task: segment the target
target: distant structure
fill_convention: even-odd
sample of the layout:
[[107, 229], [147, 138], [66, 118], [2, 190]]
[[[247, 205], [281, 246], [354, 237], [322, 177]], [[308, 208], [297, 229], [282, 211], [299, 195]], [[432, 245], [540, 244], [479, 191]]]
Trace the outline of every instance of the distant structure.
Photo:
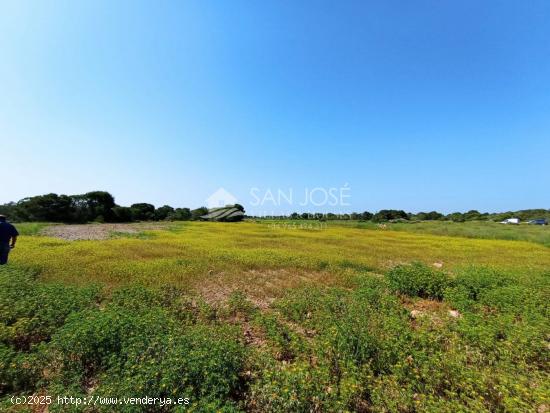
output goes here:
[[514, 224], [516, 225], [520, 223], [520, 219], [518, 218], [509, 218], [499, 222], [502, 224]]
[[244, 218], [244, 208], [238, 204], [228, 205], [224, 207], [217, 208], [213, 208], [209, 209], [207, 214], [200, 217], [201, 220], [210, 221], [233, 222], [242, 221]]

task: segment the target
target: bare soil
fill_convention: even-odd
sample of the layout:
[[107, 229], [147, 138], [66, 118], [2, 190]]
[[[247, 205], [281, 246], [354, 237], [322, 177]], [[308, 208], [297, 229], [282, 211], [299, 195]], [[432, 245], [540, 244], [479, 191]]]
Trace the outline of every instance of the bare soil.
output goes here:
[[160, 222], [158, 223], [139, 223], [125, 224], [121, 223], [105, 224], [98, 224], [52, 225], [45, 228], [41, 231], [41, 235], [58, 238], [71, 241], [82, 240], [104, 240], [112, 237], [113, 233], [120, 233], [135, 234], [149, 230], [168, 229], [169, 223]]

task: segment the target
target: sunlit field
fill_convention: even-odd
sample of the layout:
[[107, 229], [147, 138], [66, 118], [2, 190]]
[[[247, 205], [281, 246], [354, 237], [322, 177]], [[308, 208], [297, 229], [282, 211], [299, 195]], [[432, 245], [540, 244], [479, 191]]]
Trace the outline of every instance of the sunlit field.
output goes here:
[[[130, 234], [126, 239], [122, 233], [110, 240], [73, 242], [44, 237], [23, 237], [13, 256], [13, 263], [39, 269], [43, 280], [82, 284], [97, 282], [110, 286], [138, 282], [156, 286], [172, 285], [181, 288], [194, 288], [214, 279], [232, 283], [248, 277], [248, 272], [275, 271], [288, 271], [288, 285], [297, 282], [292, 275], [297, 271], [315, 278], [326, 272], [334, 275], [346, 270], [382, 272], [397, 264], [418, 260], [430, 265], [440, 262], [445, 270], [471, 264], [491, 265], [504, 270], [539, 272], [550, 269], [550, 249], [534, 243], [435, 236], [378, 229], [364, 229], [348, 228], [332, 224], [222, 223], [191, 222], [171, 224], [167, 230], [143, 232], [140, 237]], [[245, 283], [254, 282], [255, 275]]]
[[[497, 222], [485, 221], [470, 221], [462, 222], [440, 221], [423, 221], [417, 222], [413, 221], [411, 222], [387, 223], [385, 225], [387, 229], [395, 231], [403, 231], [437, 235], [452, 236], [487, 239], [519, 240], [536, 242], [550, 247], [550, 226], [532, 225], [525, 223], [518, 225], [505, 225]], [[378, 228], [378, 224], [370, 222], [344, 221], [336, 221], [331, 224], [357, 228], [374, 229]]]
[[[167, 224], [161, 229], [128, 234], [117, 232], [105, 240], [71, 241], [40, 235], [46, 224], [21, 224], [22, 234], [7, 266], [0, 270], [0, 407], [5, 411], [25, 411], [8, 402], [11, 395], [72, 394], [83, 397], [178, 396], [190, 398], [190, 406], [165, 406], [163, 411], [340, 412], [536, 411], [548, 406], [549, 382], [550, 248], [538, 242], [436, 235], [386, 227], [349, 224], [258, 221], [237, 223], [180, 222]], [[74, 407], [74, 411], [114, 411], [112, 406]], [[115, 411], [146, 412], [148, 406], [123, 406]], [[49, 411], [68, 411], [59, 406], [51, 406]], [[523, 228], [514, 227], [521, 239]]]

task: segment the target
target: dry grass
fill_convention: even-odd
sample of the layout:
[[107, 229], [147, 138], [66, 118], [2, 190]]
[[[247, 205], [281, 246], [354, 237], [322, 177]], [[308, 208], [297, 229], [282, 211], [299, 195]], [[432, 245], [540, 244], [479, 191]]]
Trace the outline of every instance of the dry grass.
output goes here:
[[126, 234], [139, 234], [145, 231], [169, 228], [170, 223], [138, 223], [126, 224], [122, 223], [104, 224], [66, 225], [49, 225], [40, 231], [41, 235], [58, 238], [70, 241], [83, 240], [102, 240]]

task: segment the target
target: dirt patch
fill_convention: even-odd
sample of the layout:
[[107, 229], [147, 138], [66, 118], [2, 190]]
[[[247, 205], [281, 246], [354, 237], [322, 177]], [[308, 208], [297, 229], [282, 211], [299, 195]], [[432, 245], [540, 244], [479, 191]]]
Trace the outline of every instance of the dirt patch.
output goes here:
[[125, 224], [120, 223], [116, 224], [100, 224], [52, 225], [45, 228], [41, 231], [41, 235], [58, 238], [70, 241], [83, 240], [102, 240], [111, 238], [113, 233], [132, 234], [138, 234], [143, 231], [165, 229], [169, 227], [170, 223], [139, 223]]
[[402, 297], [403, 304], [407, 309], [411, 311], [415, 310], [424, 313], [440, 313], [445, 312], [447, 308], [446, 304], [440, 301], [433, 300], [427, 299], [412, 299], [408, 297]]
[[409, 298], [403, 298], [403, 304], [406, 309], [410, 311], [409, 316], [411, 320], [411, 325], [416, 328], [419, 323], [427, 321], [436, 326], [442, 326], [445, 315], [448, 310], [446, 305], [439, 301], [424, 299], [413, 300]]
[[196, 287], [198, 294], [211, 304], [216, 304], [226, 301], [234, 291], [242, 291], [252, 303], [257, 307], [261, 309], [269, 308], [271, 304], [275, 299], [280, 297], [286, 290], [310, 283], [328, 283], [331, 279], [331, 274], [326, 272], [318, 271], [310, 271], [290, 269], [266, 269], [264, 270], [251, 270], [242, 272], [237, 275], [231, 274], [209, 272], [208, 277], [201, 279], [200, 283]]

